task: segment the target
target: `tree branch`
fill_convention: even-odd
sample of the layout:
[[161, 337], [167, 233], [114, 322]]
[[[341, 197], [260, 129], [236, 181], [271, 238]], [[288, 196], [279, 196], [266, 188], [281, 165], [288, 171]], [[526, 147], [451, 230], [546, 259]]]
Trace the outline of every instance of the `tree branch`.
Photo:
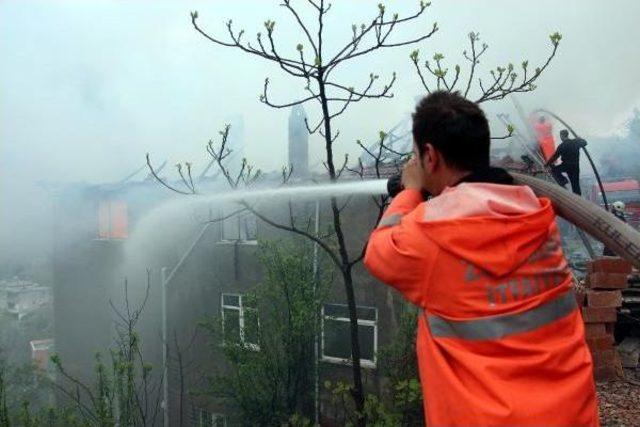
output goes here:
[[476, 43], [479, 39], [479, 33], [475, 32], [470, 32], [468, 36], [469, 38], [472, 52], [472, 56], [468, 58], [466, 50], [463, 54], [471, 63], [471, 67], [468, 80], [467, 82], [467, 86], [464, 92], [464, 96], [467, 97], [471, 88], [475, 72], [476, 67], [479, 63], [479, 59], [486, 51], [488, 47], [487, 43], [483, 43], [482, 48], [479, 52], [476, 49]]
[[146, 153], [146, 159], [147, 165], [151, 173], [156, 180], [161, 184], [170, 190], [179, 194], [186, 195], [196, 194], [193, 190], [188, 192], [183, 191], [176, 188], [167, 183], [166, 181], [159, 177], [159, 176], [151, 164], [150, 157], [149, 153]]
[[267, 224], [275, 228], [297, 234], [313, 241], [319, 245], [329, 256], [338, 268], [343, 268], [339, 258], [325, 242], [312, 234], [300, 229], [278, 223], [260, 213], [252, 207], [246, 202], [242, 200], [241, 204], [258, 218]]
[[[194, 28], [203, 36], [210, 41], [220, 46], [236, 48], [246, 53], [257, 56], [278, 64], [287, 73], [298, 77], [311, 76], [315, 75], [316, 71], [309, 72], [304, 69], [301, 62], [292, 59], [282, 58], [275, 50], [276, 47], [272, 46], [272, 54], [268, 53], [262, 44], [261, 37], [261, 33], [257, 33], [257, 39], [261, 49], [259, 50], [253, 47], [248, 42], [246, 45], [242, 43], [243, 29], [237, 35], [232, 28], [232, 20], [227, 21], [226, 26], [231, 41], [224, 41], [212, 36], [197, 25], [198, 13], [199, 12], [195, 11], [191, 13], [191, 21]], [[275, 24], [273, 21], [266, 21], [264, 25], [267, 31], [268, 36], [271, 40]]]
[[434, 24], [430, 32], [422, 36], [412, 39], [394, 43], [385, 43], [386, 38], [388, 37], [389, 33], [378, 39], [378, 42], [374, 45], [366, 49], [359, 51], [355, 50], [349, 54], [330, 63], [330, 70], [332, 70], [339, 64], [369, 53], [382, 48], [390, 48], [411, 45], [426, 40], [435, 34], [438, 30], [437, 24]]
[[283, 3], [280, 5], [287, 8], [295, 18], [299, 25], [299, 27], [303, 30], [306, 35], [307, 39], [311, 45], [317, 57], [318, 53], [318, 49], [306, 25], [302, 21], [299, 15], [295, 9], [291, 5], [289, 0], [283, 0]]
[[[330, 72], [341, 62], [360, 56], [377, 49], [385, 47], [396, 47], [419, 42], [428, 38], [436, 32], [438, 26], [434, 24], [434, 29], [426, 35], [413, 40], [392, 44], [385, 45], [385, 41], [397, 24], [405, 23], [419, 18], [425, 11], [430, 4], [421, 2], [419, 10], [414, 14], [404, 18], [400, 18], [395, 13], [390, 21], [384, 21], [385, 8], [382, 4], [378, 5], [378, 14], [367, 27], [362, 23], [360, 34], [357, 36], [355, 24], [351, 27], [354, 35], [351, 41], [338, 51], [328, 63], [328, 72]], [[358, 52], [357, 50], [362, 40], [373, 30], [376, 35], [376, 43], [363, 51]], [[382, 30], [383, 27], [391, 27], [383, 36]]]
[[499, 137], [491, 137], [491, 140], [504, 140], [512, 137], [513, 134], [515, 129], [514, 128], [511, 124], [508, 124], [507, 127], [507, 134], [504, 135]]
[[267, 91], [268, 91], [269, 79], [265, 78], [263, 89], [263, 94], [259, 96], [259, 101], [273, 108], [280, 109], [284, 108], [288, 108], [296, 105], [300, 105], [319, 97], [318, 95], [313, 95], [306, 98], [294, 101], [284, 104], [275, 104], [269, 101]]
[[[488, 90], [483, 92], [476, 102], [479, 103], [487, 101], [502, 99], [508, 95], [514, 93], [523, 93], [533, 91], [536, 87], [533, 83], [538, 79], [547, 68], [556, 55], [562, 37], [559, 33], [555, 33], [549, 36], [552, 46], [552, 50], [542, 67], [537, 68], [532, 76], [527, 78], [528, 61], [523, 61], [522, 65], [523, 73], [523, 80], [516, 86], [517, 75], [513, 70], [512, 64], [509, 64], [506, 75], [501, 82], [498, 77], [498, 83], [494, 83]], [[510, 82], [509, 86], [505, 87], [506, 82]], [[504, 70], [504, 68], [499, 68], [499, 70]]]
[[311, 135], [318, 131], [323, 124], [324, 122], [324, 116], [320, 121], [313, 129], [313, 131], [310, 127], [308, 121], [308, 120], [305, 116], [304, 122], [307, 130], [310, 135]]

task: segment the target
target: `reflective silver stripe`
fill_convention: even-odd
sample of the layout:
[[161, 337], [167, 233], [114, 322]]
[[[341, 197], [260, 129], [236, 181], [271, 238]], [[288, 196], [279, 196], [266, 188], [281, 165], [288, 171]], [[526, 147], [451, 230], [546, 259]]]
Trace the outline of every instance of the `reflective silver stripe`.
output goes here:
[[425, 315], [432, 336], [439, 338], [459, 338], [469, 340], [491, 340], [498, 339], [512, 334], [528, 332], [534, 330], [558, 320], [570, 314], [576, 307], [576, 301], [573, 291], [570, 291], [540, 306], [522, 313], [504, 315], [472, 320], [460, 321], [448, 320], [435, 315]]
[[378, 224], [377, 228], [381, 228], [385, 227], [392, 226], [399, 224], [403, 215], [399, 214], [393, 214], [382, 218]]

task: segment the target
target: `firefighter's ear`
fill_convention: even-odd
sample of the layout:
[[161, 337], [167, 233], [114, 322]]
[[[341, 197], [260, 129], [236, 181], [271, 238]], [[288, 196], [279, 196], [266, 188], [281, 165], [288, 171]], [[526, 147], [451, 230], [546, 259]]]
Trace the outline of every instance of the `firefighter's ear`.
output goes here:
[[426, 173], [431, 174], [437, 166], [439, 159], [439, 155], [432, 144], [426, 143], [424, 149], [422, 159], [422, 165], [423, 169]]

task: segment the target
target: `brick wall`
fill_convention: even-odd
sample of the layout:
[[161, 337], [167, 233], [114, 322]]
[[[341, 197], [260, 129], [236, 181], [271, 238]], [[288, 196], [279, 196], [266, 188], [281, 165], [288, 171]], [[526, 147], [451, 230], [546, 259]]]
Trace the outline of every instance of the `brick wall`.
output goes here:
[[617, 309], [622, 303], [622, 295], [621, 290], [628, 286], [628, 278], [632, 268], [631, 264], [619, 258], [611, 257], [602, 257], [594, 260], [588, 265], [588, 272], [585, 282], [585, 288], [577, 292], [578, 303], [580, 304], [585, 325], [586, 340], [592, 354], [594, 366], [594, 376], [597, 381], [609, 381], [621, 378], [624, 375], [619, 356], [614, 345], [614, 328], [617, 317]]

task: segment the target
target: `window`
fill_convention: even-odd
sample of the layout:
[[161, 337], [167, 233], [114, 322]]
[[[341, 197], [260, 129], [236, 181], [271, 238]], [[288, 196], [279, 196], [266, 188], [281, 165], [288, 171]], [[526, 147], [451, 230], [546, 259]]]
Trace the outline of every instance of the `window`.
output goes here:
[[232, 216], [233, 210], [228, 209], [223, 212], [222, 217], [226, 215], [232, 215], [223, 221], [222, 226], [221, 241], [228, 241], [255, 242], [257, 239], [257, 223], [256, 218], [253, 214], [244, 212]]
[[53, 350], [54, 346], [54, 342], [53, 339], [47, 339], [43, 340], [36, 340], [30, 341], [31, 351], [31, 355], [32, 359], [37, 367], [43, 370], [51, 369], [53, 366], [50, 361], [50, 354]]
[[238, 294], [222, 294], [221, 306], [223, 330], [224, 339], [226, 343], [233, 343], [242, 344], [259, 351], [258, 334], [259, 323], [257, 310], [255, 306], [255, 302], [250, 297]]
[[[322, 360], [338, 363], [351, 363], [351, 344], [348, 306], [341, 304], [324, 304], [322, 311]], [[372, 307], [357, 306], [358, 330], [362, 366], [374, 368], [376, 364], [377, 340], [377, 309]]]
[[98, 222], [98, 237], [102, 239], [126, 239], [128, 236], [128, 221], [127, 206], [125, 202], [119, 201], [108, 200], [106, 201], [101, 201], [99, 205]]
[[196, 408], [195, 426], [200, 427], [226, 427], [227, 425], [226, 417], [224, 415], [212, 413], [204, 409], [200, 408]]

